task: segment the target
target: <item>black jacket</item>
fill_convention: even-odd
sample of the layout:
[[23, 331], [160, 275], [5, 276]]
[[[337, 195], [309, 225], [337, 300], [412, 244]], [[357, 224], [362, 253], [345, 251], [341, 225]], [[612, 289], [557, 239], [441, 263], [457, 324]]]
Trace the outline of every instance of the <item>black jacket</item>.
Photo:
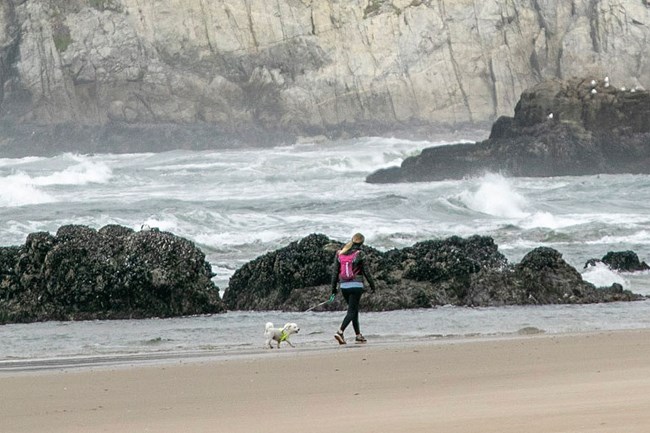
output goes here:
[[[375, 282], [368, 270], [368, 267], [366, 261], [366, 256], [360, 245], [355, 244], [344, 254], [351, 254], [358, 250], [359, 252], [353, 264], [360, 269], [360, 273], [356, 276], [354, 281], [364, 282], [363, 278], [365, 277], [372, 291], [375, 291]], [[336, 293], [339, 281], [340, 263], [338, 259], [338, 251], [334, 258], [334, 261], [332, 267], [332, 276], [331, 283], [332, 293]]]

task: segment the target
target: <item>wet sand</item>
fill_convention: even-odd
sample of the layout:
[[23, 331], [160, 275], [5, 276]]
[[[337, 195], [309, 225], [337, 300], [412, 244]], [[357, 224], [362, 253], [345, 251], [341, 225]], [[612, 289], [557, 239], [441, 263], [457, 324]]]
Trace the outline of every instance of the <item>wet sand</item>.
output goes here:
[[440, 340], [420, 344], [390, 345], [350, 345], [315, 351], [288, 348], [226, 359], [177, 360], [153, 365], [130, 365], [0, 373], [0, 430], [4, 433], [62, 433], [221, 432], [228, 433], [353, 432], [465, 432], [469, 433], [646, 432], [650, 423], [650, 330], [633, 330], [570, 335], [539, 335], [500, 339]]

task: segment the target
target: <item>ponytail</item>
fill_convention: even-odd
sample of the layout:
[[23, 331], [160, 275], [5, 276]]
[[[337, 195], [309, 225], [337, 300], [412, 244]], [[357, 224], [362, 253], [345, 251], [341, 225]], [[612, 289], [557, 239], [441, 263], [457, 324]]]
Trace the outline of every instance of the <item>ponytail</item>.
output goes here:
[[341, 250], [340, 249], [339, 254], [344, 254], [351, 249], [354, 244], [361, 245], [365, 242], [365, 238], [361, 233], [357, 233], [353, 235], [352, 240], [345, 244]]

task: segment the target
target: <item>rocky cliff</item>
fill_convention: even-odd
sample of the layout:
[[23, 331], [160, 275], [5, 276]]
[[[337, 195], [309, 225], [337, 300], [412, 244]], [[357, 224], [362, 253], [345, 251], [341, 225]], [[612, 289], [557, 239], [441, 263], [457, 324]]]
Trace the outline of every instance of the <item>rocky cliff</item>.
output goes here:
[[196, 1], [166, 0], [4, 0], [0, 4], [0, 148], [3, 154], [54, 151], [79, 146], [89, 150], [133, 150], [134, 146], [163, 150], [169, 147], [199, 148], [240, 142], [257, 143], [291, 140], [298, 135], [383, 134], [488, 125], [500, 115], [511, 114], [521, 92], [543, 79], [591, 75], [599, 77], [609, 76], [616, 86], [650, 86], [650, 8], [645, 0], [576, 0], [572, 1], [504, 0], [481, 2], [474, 0], [279, 0], [275, 1], [233, 0]]

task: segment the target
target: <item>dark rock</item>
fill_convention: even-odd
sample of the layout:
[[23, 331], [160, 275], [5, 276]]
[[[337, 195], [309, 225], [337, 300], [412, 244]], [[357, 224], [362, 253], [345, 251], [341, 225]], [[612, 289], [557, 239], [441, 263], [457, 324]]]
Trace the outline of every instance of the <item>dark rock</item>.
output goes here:
[[468, 176], [481, 175], [486, 172], [498, 172], [511, 176], [530, 176], [535, 177], [573, 175], [587, 175], [603, 173], [650, 173], [650, 93], [644, 90], [632, 92], [605, 86], [601, 83], [595, 86], [596, 94], [592, 93], [593, 86], [586, 80], [574, 79], [566, 81], [551, 80], [543, 82], [523, 93], [515, 109], [514, 118], [501, 117], [494, 123], [488, 140], [472, 144], [460, 144], [424, 149], [420, 155], [406, 158], [401, 166], [379, 170], [369, 175], [365, 181], [373, 183], [431, 181], [462, 178]]
[[224, 312], [225, 308], [218, 294], [219, 290], [211, 280], [214, 275], [203, 254], [192, 242], [169, 233], [156, 230], [136, 232], [131, 229], [115, 225], [106, 226], [97, 231], [86, 226], [68, 225], [60, 227], [55, 236], [43, 232], [30, 234], [22, 247], [0, 247], [0, 323], [25, 322], [54, 320], [109, 319], [181, 316]]
[[[335, 251], [340, 248], [341, 244], [335, 244], [322, 234], [312, 234], [286, 247], [264, 255], [246, 264], [236, 271], [230, 279], [228, 288], [224, 291], [223, 300], [228, 309], [239, 310], [272, 310], [286, 304], [290, 297], [304, 288], [324, 285], [329, 283], [331, 275], [331, 265]], [[307, 300], [303, 300], [299, 308], [308, 309]], [[295, 298], [290, 303], [300, 303]]]
[[[473, 236], [465, 239], [456, 236], [445, 239], [420, 242], [410, 247], [382, 252], [365, 245], [369, 269], [377, 283], [377, 291], [365, 295], [363, 305], [365, 310], [378, 311], [414, 308], [428, 308], [445, 304], [458, 305], [487, 306], [526, 304], [583, 303], [638, 300], [643, 297], [617, 287], [599, 288], [583, 280], [579, 272], [566, 263], [558, 251], [548, 248], [538, 248], [528, 253], [518, 265], [509, 264], [491, 237]], [[303, 311], [327, 299], [330, 293], [331, 267], [335, 252], [342, 244], [319, 234], [314, 234], [279, 250], [265, 254], [248, 263], [234, 273], [223, 297], [227, 307], [234, 310], [274, 310]], [[345, 307], [339, 295], [333, 303], [322, 306], [319, 310], [339, 310]]]
[[629, 251], [609, 252], [601, 259], [591, 259], [586, 262], [585, 267], [592, 266], [599, 262], [606, 264], [610, 269], [614, 270], [627, 272], [644, 271], [650, 269], [650, 266], [645, 262], [640, 261], [637, 254], [628, 250]]
[[555, 250], [547, 247], [538, 247], [524, 256], [520, 263], [515, 266], [515, 272], [517, 276], [517, 283], [524, 290], [527, 297], [533, 303], [547, 304], [558, 303], [565, 303], [582, 298], [595, 287], [584, 281], [579, 272], [564, 261], [561, 254]]

